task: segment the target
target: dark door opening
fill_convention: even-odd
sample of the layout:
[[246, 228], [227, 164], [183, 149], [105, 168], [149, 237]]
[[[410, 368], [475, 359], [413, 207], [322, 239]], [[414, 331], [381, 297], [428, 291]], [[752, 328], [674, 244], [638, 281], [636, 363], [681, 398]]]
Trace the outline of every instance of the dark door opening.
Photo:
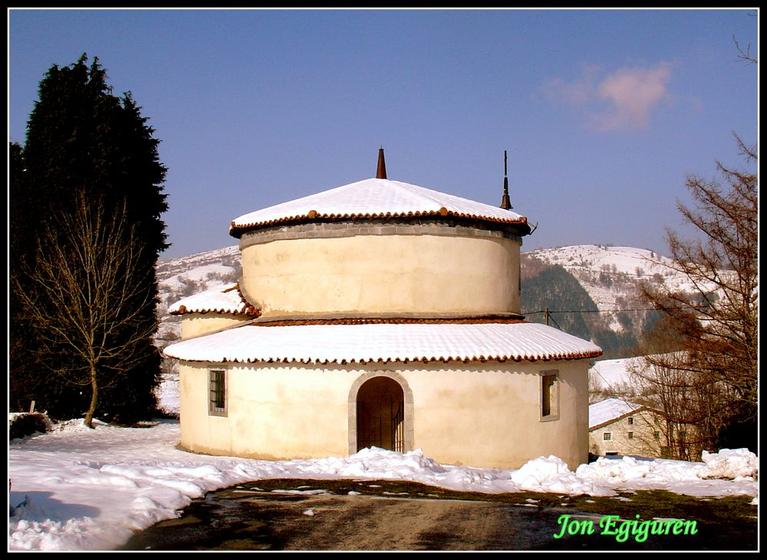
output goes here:
[[375, 377], [365, 382], [361, 387], [357, 395], [357, 451], [372, 446], [399, 452], [404, 452], [404, 393], [400, 384], [388, 377]]

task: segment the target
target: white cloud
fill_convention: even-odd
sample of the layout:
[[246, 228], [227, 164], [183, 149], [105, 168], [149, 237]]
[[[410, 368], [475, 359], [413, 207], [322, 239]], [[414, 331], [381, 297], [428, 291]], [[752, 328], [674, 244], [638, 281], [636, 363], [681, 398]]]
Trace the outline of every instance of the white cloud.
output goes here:
[[570, 83], [566, 82], [560, 78], [554, 78], [548, 81], [544, 86], [543, 91], [545, 96], [551, 100], [557, 102], [562, 102], [569, 105], [578, 106], [584, 105], [594, 98], [596, 90], [595, 84], [599, 69], [597, 65], [587, 65], [582, 70], [581, 77], [575, 81]]
[[609, 107], [593, 116], [595, 127], [600, 130], [610, 130], [622, 128], [646, 128], [651, 112], [668, 94], [667, 86], [670, 76], [670, 66], [664, 62], [654, 68], [644, 69], [621, 69], [605, 78], [598, 87], [598, 97], [608, 102]]
[[557, 78], [548, 81], [544, 88], [544, 93], [550, 100], [577, 107], [586, 114], [586, 123], [590, 128], [600, 131], [610, 131], [624, 129], [640, 129], [648, 126], [652, 113], [660, 103], [669, 99], [668, 83], [671, 77], [671, 65], [665, 62], [661, 62], [655, 66], [647, 68], [621, 68], [599, 79], [597, 66], [587, 66], [578, 79], [569, 83]]

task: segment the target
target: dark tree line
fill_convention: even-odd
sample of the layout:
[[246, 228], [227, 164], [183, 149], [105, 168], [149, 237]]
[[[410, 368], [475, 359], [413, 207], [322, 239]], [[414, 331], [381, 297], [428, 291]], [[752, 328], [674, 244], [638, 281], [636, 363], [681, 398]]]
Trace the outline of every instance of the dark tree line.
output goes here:
[[[524, 311], [538, 311], [548, 307], [555, 310], [578, 310], [596, 312], [598, 308], [588, 293], [576, 279], [560, 265], [547, 265], [543, 263], [536, 263], [534, 258], [526, 256], [523, 266], [531, 271], [524, 274], [525, 278], [521, 295], [521, 306]], [[594, 333], [582, 313], [563, 313], [549, 319], [553, 327], [555, 321], [557, 326], [566, 332], [582, 338], [589, 339], [593, 338]], [[545, 322], [545, 316], [539, 312], [530, 316], [529, 320], [537, 322]]]
[[168, 207], [163, 189], [166, 171], [158, 156], [158, 140], [130, 93], [114, 96], [98, 58], [89, 63], [86, 55], [67, 67], [52, 66], [40, 82], [38, 99], [29, 118], [24, 146], [10, 144], [9, 231], [10, 267], [10, 407], [25, 410], [32, 400], [54, 417], [65, 418], [85, 413], [127, 422], [149, 415], [156, 405], [153, 390], [159, 381], [160, 356], [151, 339], [157, 327], [156, 308], [158, 292], [155, 267], [159, 253], [168, 247], [162, 215]]
[[546, 323], [546, 315], [539, 310], [550, 309], [549, 324], [566, 332], [584, 339], [593, 341], [604, 350], [602, 360], [632, 355], [637, 343], [637, 336], [642, 334], [651, 324], [654, 318], [652, 314], [630, 316], [626, 313], [618, 314], [618, 319], [624, 323], [624, 332], [618, 333], [610, 329], [592, 298], [576, 278], [562, 266], [547, 264], [529, 255], [523, 255], [522, 260], [522, 278], [521, 305], [523, 312], [528, 314], [527, 320], [542, 323]]

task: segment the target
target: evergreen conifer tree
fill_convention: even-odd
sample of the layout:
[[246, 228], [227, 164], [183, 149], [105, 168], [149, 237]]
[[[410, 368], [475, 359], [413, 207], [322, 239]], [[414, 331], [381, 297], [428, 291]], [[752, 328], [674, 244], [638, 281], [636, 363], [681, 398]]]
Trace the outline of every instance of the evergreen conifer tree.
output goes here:
[[[11, 286], [11, 301], [17, 301], [15, 291], [27, 293], [36, 289], [29, 276], [35, 273], [35, 259], [47, 249], [37, 243], [37, 234], [54, 232], [62, 214], [73, 216], [82, 200], [98, 201], [106, 215], [126, 216], [127, 227], [113, 230], [128, 232], [122, 239], [110, 239], [108, 243], [136, 243], [138, 274], [125, 275], [137, 279], [130, 292], [134, 295], [124, 311], [140, 318], [140, 332], [155, 332], [157, 324], [155, 310], [158, 292], [155, 267], [159, 253], [168, 247], [162, 213], [168, 208], [163, 188], [166, 170], [159, 159], [157, 138], [129, 92], [116, 97], [107, 82], [106, 72], [95, 57], [90, 65], [84, 53], [74, 64], [65, 67], [51, 66], [39, 85], [39, 95], [29, 119], [25, 144], [18, 155], [26, 170], [20, 174], [18, 165], [11, 167], [11, 185], [20, 185], [11, 194], [11, 228], [18, 241], [11, 251], [11, 270], [24, 271]], [[87, 390], [53, 371], [77, 370], [80, 358], [64, 345], [44, 345], [35, 337], [22, 336], [24, 324], [39, 330], [41, 326], [30, 321], [24, 322], [25, 310], [18, 306], [11, 314], [11, 340], [17, 356], [30, 356], [29, 360], [11, 359], [11, 400], [35, 398], [40, 407], [59, 417], [83, 413], [91, 400]], [[146, 336], [138, 352], [143, 358], [127, 370], [111, 371], [111, 383], [99, 391], [97, 414], [123, 421], [131, 421], [149, 415], [155, 406], [153, 390], [159, 381], [160, 356], [150, 336]], [[109, 334], [115, 346], [135, 335], [137, 329], [134, 324], [129, 330]], [[34, 359], [37, 379], [31, 380], [25, 362]], [[62, 230], [59, 241], [65, 243], [73, 236]], [[45, 302], [45, 294], [35, 293], [36, 301]], [[111, 366], [108, 360], [100, 366], [108, 372]]]
[[9, 293], [9, 318], [12, 330], [9, 340], [9, 358], [10, 368], [13, 373], [9, 380], [11, 403], [11, 410], [27, 410], [38, 391], [39, 378], [34, 373], [37, 368], [34, 352], [30, 352], [30, 348], [34, 347], [34, 332], [25, 313], [25, 309], [18, 296], [18, 291], [12, 288], [20, 278], [21, 265], [26, 263], [34, 253], [35, 247], [33, 231], [25, 225], [31, 221], [34, 208], [34, 203], [25, 184], [25, 169], [23, 150], [19, 144], [11, 143], [9, 147], [9, 197], [12, 202], [9, 208], [9, 258], [11, 265], [9, 272], [11, 289]]

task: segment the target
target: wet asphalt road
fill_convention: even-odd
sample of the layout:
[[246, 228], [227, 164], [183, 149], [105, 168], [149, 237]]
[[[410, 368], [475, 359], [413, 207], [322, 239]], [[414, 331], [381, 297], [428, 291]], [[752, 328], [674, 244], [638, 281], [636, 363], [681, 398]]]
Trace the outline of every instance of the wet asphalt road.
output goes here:
[[204, 505], [198, 505], [195, 513], [182, 519], [163, 523], [163, 527], [134, 539], [128, 549], [234, 550], [500, 550], [536, 547], [552, 540], [546, 525], [555, 526], [556, 514], [547, 514], [549, 524], [522, 511], [522, 507], [471, 501], [327, 495], [304, 497], [272, 495], [267, 497], [221, 497], [217, 504], [227, 510], [227, 514], [212, 521]]

